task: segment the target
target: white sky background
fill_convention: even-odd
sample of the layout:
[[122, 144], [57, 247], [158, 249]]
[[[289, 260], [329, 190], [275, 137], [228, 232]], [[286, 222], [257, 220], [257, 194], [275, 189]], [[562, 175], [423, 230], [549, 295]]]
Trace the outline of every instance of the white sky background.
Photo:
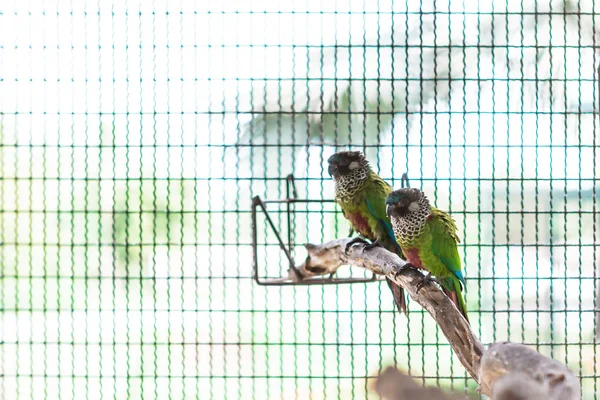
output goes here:
[[[236, 159], [219, 145], [237, 143], [239, 127], [251, 120], [248, 114], [209, 117], [207, 112], [261, 109], [265, 87], [266, 110], [320, 110], [321, 78], [392, 77], [389, 53], [355, 50], [335, 64], [320, 65], [320, 46], [377, 44], [390, 45], [392, 22], [389, 12], [434, 11], [433, 2], [345, 1], [145, 1], [139, 2], [15, 1], [0, 4], [0, 122], [2, 126], [2, 173], [4, 177], [125, 178], [200, 178], [201, 189], [208, 178], [234, 177]], [[591, 178], [600, 174], [600, 166], [591, 164], [593, 142], [599, 143], [591, 114], [569, 116], [566, 133], [561, 116], [523, 114], [519, 111], [550, 111], [549, 86], [528, 84], [523, 98], [518, 78], [556, 78], [552, 111], [592, 111], [595, 88], [591, 1], [580, 1], [581, 20], [568, 19], [566, 35], [562, 16], [554, 16], [537, 35], [521, 36], [521, 15], [508, 16], [508, 35], [481, 33], [478, 21], [485, 27], [492, 19], [469, 12], [521, 12], [521, 2], [435, 2], [437, 30], [408, 35], [407, 45], [492, 45], [500, 46], [478, 62], [474, 50], [452, 61], [453, 90], [451, 103], [429, 101], [422, 106], [425, 111], [482, 111], [478, 119], [455, 114], [426, 115], [422, 130], [414, 117], [400, 116], [381, 136], [398, 147], [395, 154], [402, 154], [407, 126], [411, 145], [440, 145], [440, 150], [409, 151], [408, 158], [420, 167], [410, 177], [426, 179], [424, 189], [433, 190], [433, 178], [574, 178], [570, 183], [554, 182], [555, 204], [540, 198], [540, 208], [563, 210], [562, 189], [592, 189]], [[8, 344], [1, 353], [5, 378], [1, 378], [3, 394], [17, 392], [22, 399], [61, 392], [63, 398], [85, 396], [84, 379], [15, 380], [13, 374], [43, 373], [62, 374], [99, 375], [101, 369], [122, 376], [128, 372], [154, 374], [154, 360], [144, 359], [140, 347], [91, 347], [83, 357], [81, 347], [16, 345], [16, 340], [113, 340], [145, 340], [235, 341], [246, 334], [246, 341], [279, 340], [281, 321], [229, 320], [231, 314], [213, 312], [210, 332], [197, 326], [206, 322], [207, 313], [166, 312], [167, 308], [181, 308], [177, 299], [197, 290], [183, 285], [159, 288], [158, 300], [143, 296], [126, 299], [124, 291], [80, 286], [77, 280], [64, 293], [63, 305], [84, 298], [90, 308], [137, 300], [150, 308], [160, 305], [165, 313], [86, 312], [4, 313], [2, 335]], [[380, 308], [378, 288], [331, 291], [297, 289], [296, 295], [308, 302], [298, 306], [287, 293], [275, 290], [267, 293], [244, 282], [237, 289], [243, 299], [254, 298], [252, 305], [228, 295], [225, 282], [213, 281], [202, 289], [211, 293], [210, 308], [306, 308], [311, 295], [316, 306], [335, 308], [337, 299], [351, 297], [355, 303], [374, 309]], [[222, 348], [191, 345], [158, 349], [158, 375], [168, 372], [202, 376], [247, 374], [247, 364], [257, 373], [263, 363], [259, 345], [224, 354]], [[67, 182], [28, 185], [7, 180], [2, 185], [2, 210], [70, 209], [73, 189]], [[442, 181], [437, 187], [440, 207], [462, 210], [463, 199], [469, 209], [520, 210], [520, 202], [506, 204], [506, 186], [498, 182], [496, 203], [474, 197], [475, 185], [454, 186]], [[218, 181], [201, 191], [193, 206], [203, 209], [221, 210], [236, 206], [229, 195], [233, 192], [244, 209], [251, 190], [261, 192], [262, 186], [228, 187]], [[41, 236], [40, 226], [45, 223], [44, 238], [68, 238], [58, 223], [36, 222], [21, 225], [8, 214], [3, 218], [4, 242]], [[23, 305], [21, 297], [31, 294], [38, 307], [62, 297], [60, 283], [42, 297], [42, 288], [23, 279], [15, 289], [7, 278], [2, 301]], [[559, 274], [593, 273], [590, 252], [584, 249], [583, 257], [569, 249], [554, 255]], [[33, 270], [40, 274], [62, 266], [47, 264], [34, 252], [4, 265], [5, 274]], [[255, 391], [267, 390], [271, 398], [308, 394], [307, 385], [288, 380], [282, 384], [264, 381], [256, 383]], [[159, 264], [168, 266], [162, 272], [201, 270], [192, 256], [159, 251]], [[213, 391], [215, 398], [237, 395], [238, 388], [200, 378], [186, 385], [186, 393]], [[316, 373], [311, 364], [324, 365], [317, 350], [301, 349], [287, 375]], [[88, 393], [111, 397], [113, 385], [120, 399], [127, 393], [126, 382], [90, 378]], [[320, 179], [323, 165], [299, 158], [294, 172], [284, 161], [279, 177], [291, 173]], [[506, 268], [508, 256], [518, 260], [522, 253], [498, 249], [494, 261], [497, 276], [521, 276], [521, 268]], [[363, 392], [363, 382], [315, 383], [312, 393]], [[108, 164], [96, 147], [101, 144], [100, 125], [109, 130], [114, 123], [116, 150]], [[380, 354], [356, 355], [356, 366], [346, 374], [375, 373]], [[391, 150], [384, 148], [380, 153], [382, 176], [399, 178], [405, 163], [391, 164]], [[532, 46], [537, 45], [582, 45], [543, 56], [536, 71]], [[232, 274], [225, 251], [212, 252], [211, 275]], [[411, 78], [420, 76], [414, 61], [395, 56], [394, 79], [402, 80], [407, 62]], [[183, 380], [174, 379], [171, 386], [156, 383], [157, 398], [178, 397]], [[593, 289], [568, 299], [570, 308], [593, 308]], [[361, 341], [346, 330], [347, 320], [336, 333], [322, 333], [330, 343], [348, 338]], [[111, 209], [114, 187], [103, 187], [96, 208]], [[307, 186], [307, 197], [331, 196], [331, 185]], [[113, 258], [104, 257], [92, 266], [101, 274], [111, 274]], [[470, 83], [462, 93], [463, 76], [483, 79], [480, 92]], [[315, 84], [301, 83], [292, 94], [290, 78], [316, 78]], [[537, 12], [561, 9], [562, 2], [538, 3]], [[572, 315], [584, 318], [583, 329], [588, 338], [592, 322], [589, 313]], [[591, 221], [586, 219], [581, 242], [590, 242]], [[538, 264], [541, 276], [550, 275], [549, 259]], [[154, 383], [146, 383], [144, 398], [154, 397]], [[321, 146], [310, 148], [311, 160], [321, 158]], [[475, 251], [467, 250], [467, 266], [478, 260]], [[531, 211], [537, 199], [526, 198], [522, 207]], [[526, 248], [523, 257], [533, 261], [536, 248]], [[82, 262], [75, 256], [73, 271], [83, 272]], [[325, 97], [331, 98], [332, 85], [324, 80]], [[140, 380], [133, 379], [133, 396], [141, 390]], [[576, 199], [564, 206], [573, 211], [580, 207]], [[246, 394], [250, 382], [234, 382]], [[504, 235], [509, 223], [500, 221], [497, 228]], [[536, 10], [533, 2], [525, 2], [524, 11]], [[432, 14], [424, 14], [423, 23], [434, 23]], [[483, 338], [493, 338], [482, 321]], [[240, 249], [239, 257], [249, 257], [248, 247]], [[419, 19], [410, 18], [410, 29], [418, 27]], [[515, 111], [507, 126], [505, 110]], [[349, 365], [329, 357], [332, 366]], [[243, 169], [237, 174], [248, 177], [254, 172]], [[457, 366], [444, 373], [463, 374]], [[362, 107], [361, 92], [353, 107]], [[370, 88], [366, 94], [371, 99], [378, 95]], [[549, 149], [549, 144], [573, 145]], [[522, 288], [513, 285], [516, 299]], [[578, 230], [570, 219], [569, 232]], [[502, 44], [514, 46], [505, 54]], [[525, 60], [523, 72], [518, 64], [521, 57]], [[313, 318], [309, 312], [299, 318]], [[424, 74], [438, 75], [431, 69]]]

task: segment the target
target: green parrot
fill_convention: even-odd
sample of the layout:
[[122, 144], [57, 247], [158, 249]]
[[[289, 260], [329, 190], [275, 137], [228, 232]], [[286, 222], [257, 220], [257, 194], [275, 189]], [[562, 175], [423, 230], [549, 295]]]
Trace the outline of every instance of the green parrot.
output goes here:
[[[368, 247], [380, 245], [402, 257], [402, 251], [395, 239], [391, 223], [386, 214], [385, 198], [393, 190], [390, 186], [371, 170], [370, 166], [364, 155], [358, 151], [346, 151], [333, 154], [328, 160], [329, 165], [328, 172], [333, 178], [335, 185], [336, 202], [340, 205], [346, 218], [350, 222], [352, 229], [356, 231], [363, 237], [371, 241]], [[406, 302], [403, 288], [387, 278], [388, 283], [399, 311], [407, 313]], [[351, 244], [363, 239], [355, 238], [346, 246], [346, 252]]]
[[460, 241], [456, 233], [457, 229], [454, 221], [450, 215], [432, 206], [423, 192], [415, 188], [404, 188], [390, 193], [386, 199], [386, 212], [391, 220], [395, 237], [408, 261], [414, 267], [429, 271], [424, 280], [419, 283], [419, 287], [432, 275], [437, 278], [444, 292], [453, 302], [468, 322], [466, 307], [461, 291], [465, 284], [465, 279], [463, 275], [457, 245]]

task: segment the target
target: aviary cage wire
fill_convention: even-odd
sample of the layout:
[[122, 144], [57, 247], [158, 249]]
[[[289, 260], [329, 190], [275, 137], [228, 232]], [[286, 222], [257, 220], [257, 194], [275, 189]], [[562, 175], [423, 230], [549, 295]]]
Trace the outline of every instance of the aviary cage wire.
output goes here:
[[[458, 222], [468, 283], [466, 299], [472, 323], [483, 343], [507, 339], [522, 342], [570, 366], [580, 376], [585, 398], [594, 398], [598, 390], [598, 176], [596, 6], [592, 1], [457, 2], [362, 1], [198, 2], [179, 1], [69, 2], [14, 1], [0, 6], [0, 144], [1, 398], [375, 398], [369, 386], [381, 368], [394, 363], [427, 383], [472, 392], [475, 387], [429, 317], [413, 303], [408, 318], [396, 314], [388, 291], [379, 283], [266, 287], [255, 284], [252, 265], [251, 198], [285, 199], [287, 174], [294, 174], [298, 198], [320, 201], [295, 207], [289, 228], [293, 260], [303, 260], [302, 243], [315, 243], [347, 235], [347, 225], [332, 202], [333, 190], [324, 162], [336, 149], [364, 149], [374, 168], [396, 188], [404, 172]], [[266, 221], [259, 220], [257, 250], [267, 278], [284, 276], [290, 265]], [[273, 223], [280, 232], [288, 230], [288, 210], [282, 206], [274, 210]], [[340, 276], [349, 277], [362, 272], [346, 270]]]

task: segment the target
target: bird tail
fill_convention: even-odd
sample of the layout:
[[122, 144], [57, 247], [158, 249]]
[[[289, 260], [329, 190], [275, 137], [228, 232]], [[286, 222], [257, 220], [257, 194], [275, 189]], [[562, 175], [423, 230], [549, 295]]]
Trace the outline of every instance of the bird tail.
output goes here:
[[[407, 305], [407, 300], [403, 288], [395, 283], [391, 280], [386, 278], [389, 287], [392, 292], [395, 304], [396, 304], [397, 308], [400, 313], [408, 314]], [[389, 237], [384, 240], [384, 247], [391, 252], [395, 252], [401, 258], [405, 261], [405, 258], [400, 247], [392, 237], [391, 241]]]
[[404, 289], [391, 280], [386, 278], [388, 285], [391, 290], [393, 295], [394, 301], [400, 313], [408, 314], [405, 294], [404, 293]]
[[[447, 285], [441, 285], [444, 292], [452, 301], [467, 321], [469, 323], [469, 319], [467, 315], [466, 306], [464, 299], [461, 292], [461, 285], [460, 281], [456, 278], [451, 278], [446, 281]], [[449, 287], [453, 290], [450, 290], [446, 287]]]

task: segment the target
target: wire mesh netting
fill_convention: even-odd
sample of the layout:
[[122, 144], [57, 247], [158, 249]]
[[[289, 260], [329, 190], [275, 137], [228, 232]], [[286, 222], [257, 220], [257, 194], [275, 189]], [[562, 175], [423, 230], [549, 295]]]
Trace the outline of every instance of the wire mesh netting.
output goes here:
[[[598, 252], [596, 79], [596, 7], [592, 1], [452, 2], [370, 1], [193, 2], [185, 1], [69, 2], [12, 0], [0, 5], [0, 223], [0, 316], [0, 398], [265, 398], [377, 398], [370, 385], [383, 367], [395, 364], [428, 384], [474, 393], [475, 387], [430, 316], [412, 301], [408, 317], [397, 314], [385, 283], [264, 287], [253, 281], [251, 198], [285, 199], [287, 174], [293, 174], [299, 199], [332, 200], [334, 191], [325, 165], [330, 153], [351, 148], [365, 151], [374, 169], [395, 188], [406, 171], [412, 186], [422, 188], [437, 207], [449, 211], [457, 222], [467, 279], [466, 299], [472, 326], [484, 343], [506, 340], [521, 342], [565, 363], [580, 377], [585, 399], [598, 393]], [[348, 225], [333, 202], [268, 205], [269, 214], [299, 264], [305, 256], [302, 243], [317, 243], [348, 235]], [[289, 264], [265, 218], [257, 219], [257, 266], [263, 278], [286, 277]], [[369, 277], [363, 271], [344, 269], [339, 275]]]

